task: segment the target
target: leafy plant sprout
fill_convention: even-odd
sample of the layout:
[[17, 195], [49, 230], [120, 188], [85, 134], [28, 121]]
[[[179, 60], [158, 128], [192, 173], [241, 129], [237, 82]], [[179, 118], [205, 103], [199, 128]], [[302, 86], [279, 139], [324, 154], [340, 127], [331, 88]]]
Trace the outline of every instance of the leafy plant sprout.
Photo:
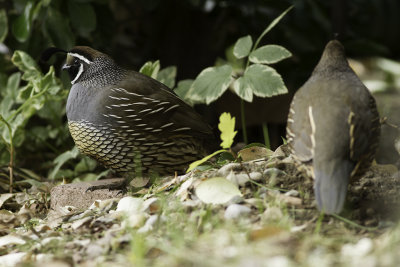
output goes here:
[[[259, 47], [260, 41], [294, 6], [291, 6], [269, 24], [253, 45], [253, 41], [250, 35], [239, 38], [236, 42], [233, 49], [233, 54], [236, 60], [242, 60], [247, 57], [246, 66], [235, 70], [232, 62], [227, 62], [221, 66], [209, 67], [205, 69], [198, 75], [194, 81], [187, 80], [179, 83], [176, 90], [177, 94], [190, 103], [202, 103], [209, 104], [215, 101], [222, 96], [225, 91], [230, 87], [241, 99], [241, 120], [244, 142], [248, 144], [244, 106], [244, 101], [253, 102], [253, 95], [260, 97], [270, 97], [281, 94], [286, 94], [288, 91], [279, 73], [273, 68], [267, 65], [276, 63], [291, 56], [291, 53], [283, 47], [278, 45], [266, 45]], [[269, 146], [269, 142], [267, 126], [265, 123], [263, 129], [266, 145]]]

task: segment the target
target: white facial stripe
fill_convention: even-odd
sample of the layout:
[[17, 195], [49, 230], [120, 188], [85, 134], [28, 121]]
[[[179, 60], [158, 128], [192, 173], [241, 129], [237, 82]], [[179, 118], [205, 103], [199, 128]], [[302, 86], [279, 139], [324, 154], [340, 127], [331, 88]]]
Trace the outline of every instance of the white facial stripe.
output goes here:
[[79, 59], [87, 63], [87, 64], [91, 64], [93, 62], [89, 60], [83, 56], [79, 54], [75, 53], [68, 53], [68, 55], [70, 55]]
[[74, 84], [78, 79], [81, 75], [83, 71], [83, 64], [80, 64], [79, 70], [76, 76], [72, 82], [71, 80], [71, 84]]

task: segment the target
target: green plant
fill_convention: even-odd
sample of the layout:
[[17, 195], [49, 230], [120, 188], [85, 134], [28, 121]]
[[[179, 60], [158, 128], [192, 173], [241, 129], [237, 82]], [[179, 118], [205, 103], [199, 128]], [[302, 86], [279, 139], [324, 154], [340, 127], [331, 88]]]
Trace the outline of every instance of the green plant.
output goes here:
[[[273, 68], [267, 65], [276, 63], [291, 56], [291, 53], [283, 47], [278, 45], [266, 45], [259, 47], [260, 41], [293, 7], [290, 7], [269, 24], [253, 45], [253, 41], [250, 35], [238, 39], [235, 44], [232, 51], [234, 58], [230, 57], [227, 62], [219, 66], [211, 67], [205, 69], [198, 75], [194, 81], [186, 80], [179, 84], [176, 92], [187, 101], [193, 103], [202, 103], [209, 104], [219, 98], [230, 87], [241, 99], [242, 124], [244, 140], [247, 144], [247, 136], [243, 101], [252, 102], [254, 95], [260, 97], [270, 97], [281, 94], [286, 94], [288, 91], [279, 73]], [[264, 125], [264, 133], [267, 132]], [[245, 65], [244, 58], [247, 58]], [[266, 143], [269, 143], [267, 136]]]
[[220, 135], [222, 142], [220, 145], [223, 149], [218, 150], [211, 154], [201, 159], [196, 161], [191, 164], [190, 165], [187, 171], [188, 172], [199, 166], [213, 157], [224, 152], [228, 152], [233, 153], [229, 151], [233, 143], [235, 135], [238, 133], [234, 130], [235, 124], [235, 118], [233, 117], [228, 113], [222, 113], [219, 118], [220, 122], [218, 126], [219, 130], [221, 131], [221, 135]]

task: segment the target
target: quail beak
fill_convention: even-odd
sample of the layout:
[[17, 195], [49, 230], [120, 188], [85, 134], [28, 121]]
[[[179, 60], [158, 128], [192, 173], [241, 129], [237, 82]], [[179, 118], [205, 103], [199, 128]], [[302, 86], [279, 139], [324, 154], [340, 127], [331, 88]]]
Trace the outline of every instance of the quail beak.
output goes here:
[[62, 70], [68, 70], [71, 66], [66, 64], [65, 63], [62, 67]]

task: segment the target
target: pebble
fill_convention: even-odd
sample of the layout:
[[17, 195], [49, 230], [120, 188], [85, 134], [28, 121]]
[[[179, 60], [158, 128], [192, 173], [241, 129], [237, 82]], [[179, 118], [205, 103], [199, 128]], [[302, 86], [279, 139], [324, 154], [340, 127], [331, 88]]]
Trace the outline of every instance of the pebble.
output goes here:
[[293, 189], [283, 194], [286, 196], [297, 197], [299, 196], [299, 192], [296, 190]]
[[236, 174], [231, 170], [231, 171], [226, 177], [226, 179], [239, 186], [244, 186], [249, 180], [249, 179], [248, 175], [244, 173], [240, 173]]
[[123, 198], [119, 201], [116, 211], [118, 211], [116, 212], [123, 211], [130, 214], [134, 213], [138, 213], [142, 212], [143, 204], [143, 199], [139, 198], [136, 198], [128, 196]]
[[225, 219], [235, 219], [244, 216], [248, 215], [251, 211], [252, 210], [248, 207], [243, 205], [235, 204], [230, 204], [225, 211], [224, 216]]
[[239, 186], [244, 186], [250, 179], [254, 181], [260, 181], [262, 178], [262, 174], [259, 172], [252, 172], [248, 174], [246, 173], [239, 173], [235, 174], [231, 169], [231, 171], [226, 177], [226, 179], [230, 181]]
[[229, 163], [220, 168], [217, 172], [217, 174], [218, 176], [227, 177], [231, 172], [236, 171], [241, 171], [242, 169], [242, 167], [240, 163]]
[[373, 247], [373, 243], [371, 239], [369, 238], [362, 238], [355, 244], [344, 244], [341, 251], [342, 255], [350, 257], [363, 257], [365, 256], [372, 251]]

